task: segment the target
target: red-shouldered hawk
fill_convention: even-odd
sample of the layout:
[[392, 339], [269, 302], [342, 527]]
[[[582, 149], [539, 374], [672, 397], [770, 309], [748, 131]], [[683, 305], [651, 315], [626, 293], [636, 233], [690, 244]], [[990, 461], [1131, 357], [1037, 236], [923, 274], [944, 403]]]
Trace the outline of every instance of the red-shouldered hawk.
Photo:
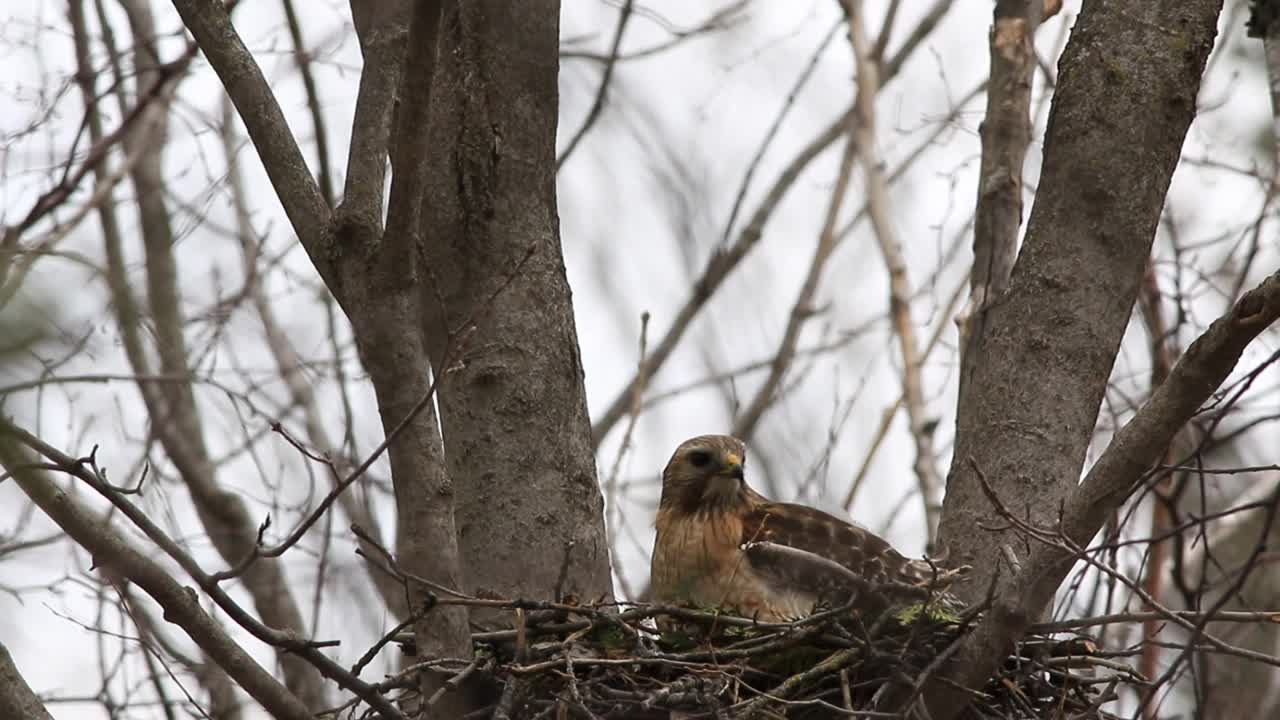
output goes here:
[[661, 499], [656, 524], [657, 534], [651, 568], [652, 600], [657, 603], [717, 607], [768, 622], [794, 620], [810, 614], [817, 606], [837, 606], [853, 600], [860, 612], [879, 612], [889, 605], [919, 602], [945, 589], [965, 569], [945, 570], [928, 561], [905, 558], [877, 535], [812, 507], [771, 501], [751, 489], [744, 480], [745, 446], [739, 439], [721, 435], [707, 435], [688, 439], [677, 448], [664, 470]]

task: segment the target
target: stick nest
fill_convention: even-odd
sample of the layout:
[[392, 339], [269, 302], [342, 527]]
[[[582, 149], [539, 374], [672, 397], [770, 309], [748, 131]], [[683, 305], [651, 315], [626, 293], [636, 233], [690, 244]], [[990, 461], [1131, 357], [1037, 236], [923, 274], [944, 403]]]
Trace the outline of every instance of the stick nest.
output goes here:
[[[567, 612], [516, 608], [516, 629], [477, 634], [477, 658], [469, 667], [492, 679], [494, 703], [479, 714], [500, 719], [559, 718], [927, 718], [920, 696], [926, 680], [949, 662], [973, 619], [915, 606], [886, 613], [869, 624], [845, 609], [831, 610], [791, 624], [764, 624], [719, 613], [676, 608], [638, 606], [621, 612], [586, 607]], [[1097, 647], [1084, 635], [1028, 635], [974, 699], [962, 718], [1012, 720], [1062, 718], [1085, 720], [1112, 718], [1101, 706], [1116, 698], [1119, 685], [1144, 685], [1138, 673], [1125, 665], [1097, 656]]]

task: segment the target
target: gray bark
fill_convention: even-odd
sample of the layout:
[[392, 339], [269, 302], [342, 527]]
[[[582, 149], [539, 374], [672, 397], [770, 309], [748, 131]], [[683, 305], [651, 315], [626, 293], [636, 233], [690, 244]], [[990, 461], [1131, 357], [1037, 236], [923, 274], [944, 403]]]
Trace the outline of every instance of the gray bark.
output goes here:
[[21, 718], [29, 720], [53, 720], [52, 716], [22, 676], [4, 644], [0, 642], [0, 717], [9, 718]]
[[1035, 525], [1054, 526], [1062, 503], [1077, 485], [1112, 365], [1135, 301], [1167, 189], [1194, 111], [1201, 73], [1213, 41], [1220, 0], [1171, 1], [1137, 5], [1099, 1], [1085, 5], [1064, 53], [1046, 134], [1044, 166], [1026, 235], [1006, 293], [988, 308], [983, 327], [970, 344], [973, 374], [958, 415], [955, 449], [939, 536], [958, 561], [976, 566], [963, 591], [970, 600], [982, 596], [995, 572], [1001, 546], [1007, 544], [1022, 558], [1028, 549], [1014, 531], [992, 532], [980, 527], [999, 523], [979, 484], [978, 471], [985, 473], [1006, 506]]
[[[1023, 538], [1003, 519], [980, 485], [984, 476], [1009, 513], [1037, 527], [1060, 528], [1070, 544], [1086, 545], [1109, 514], [1126, 498], [1133, 484], [1234, 365], [1245, 344], [1274, 318], [1275, 277], [1244, 300], [1192, 347], [1148, 405], [1117, 436], [1078, 490], [1079, 478], [1116, 353], [1135, 301], [1167, 189], [1195, 110], [1200, 79], [1215, 36], [1220, 0], [1169, 0], [1138, 5], [1100, 0], [1085, 4], [1061, 60], [1059, 79], [1046, 132], [1044, 165], [1024, 244], [1012, 273], [1008, 291], [988, 309], [982, 334], [968, 345], [974, 371], [958, 414], [957, 436], [939, 538], [956, 560], [975, 566], [969, 581], [955, 590], [972, 602], [991, 591], [991, 607], [957, 654], [957, 661], [927, 687], [924, 697], [933, 718], [952, 718], [963, 708], [966, 696], [955, 686], [978, 687], [1033, 619], [1041, 614], [1072, 564], [1071, 552]], [[998, 560], [1006, 547], [1019, 559], [1020, 571]]]
[[[353, 124], [348, 176], [343, 204], [332, 210], [310, 173], [265, 76], [235, 30], [224, 7], [192, 0], [174, 0], [174, 5], [231, 97], [295, 232], [323, 280], [350, 320], [359, 351], [377, 396], [397, 500], [397, 558], [403, 569], [446, 586], [457, 586], [460, 577], [453, 520], [452, 487], [442, 465], [439, 430], [428, 401], [430, 365], [420, 327], [421, 268], [414, 264], [416, 239], [411, 233], [384, 231], [381, 223], [385, 168], [398, 87], [407, 48], [418, 48], [417, 61], [434, 57], [435, 32], [409, 38], [411, 3], [399, 0], [360, 4], [353, 10], [365, 59]], [[454, 608], [436, 608], [415, 624], [423, 653], [458, 656], [471, 652], [464, 612]], [[389, 214], [392, 219], [415, 212], [419, 199], [404, 191], [392, 200]], [[408, 74], [430, 85], [432, 74], [428, 67], [411, 67]], [[426, 597], [425, 589], [411, 584], [411, 603], [416, 606]], [[420, 5], [423, 13], [439, 6], [429, 3]], [[397, 181], [399, 185], [412, 179], [412, 172]]]
[[[430, 167], [423, 204], [423, 256], [430, 287], [425, 299], [429, 337], [437, 371], [444, 373], [440, 396], [446, 454], [456, 490], [459, 546], [469, 588], [478, 594], [539, 598], [573, 595], [585, 601], [612, 598], [609, 559], [571, 300], [560, 246], [555, 187], [559, 2], [554, 0], [514, 3], [489, 0], [456, 4], [445, 12], [429, 123]], [[441, 366], [446, 348], [461, 346], [464, 354], [457, 364]]]
[[974, 224], [973, 263], [970, 275], [970, 298], [960, 321], [962, 357], [959, 379], [959, 403], [964, 403], [968, 377], [972, 374], [977, 353], [967, 352], [968, 342], [981, 342], [986, 311], [1006, 290], [1017, 252], [1019, 231], [1023, 217], [1023, 166], [1031, 134], [1030, 104], [1033, 75], [1036, 68], [1034, 40], [1044, 9], [1041, 0], [1000, 0], [995, 7], [990, 38], [990, 71], [985, 118], [980, 127], [982, 150]]
[[[434, 399], [415, 416], [410, 413], [432, 392], [430, 357], [421, 322], [424, 272], [415, 250], [421, 241], [416, 231], [421, 213], [422, 176], [428, 169], [419, 152], [425, 131], [420, 120], [429, 108], [438, 40], [439, 2], [412, 4], [397, 0], [354, 10], [366, 61], [353, 131], [351, 165], [354, 172], [367, 177], [369, 185], [356, 189], [348, 176], [349, 194], [338, 212], [337, 258], [334, 271], [341, 286], [333, 289], [351, 321], [362, 360], [373, 383], [384, 428], [390, 437], [405, 420], [409, 421], [389, 447], [397, 513], [396, 555], [403, 569], [453, 589], [463, 586], [455, 523], [454, 485], [447, 472]], [[427, 657], [469, 657], [471, 648], [466, 611], [457, 607], [440, 607], [427, 612], [414, 624], [419, 653]], [[389, 148], [393, 166], [399, 169], [392, 185], [385, 233], [379, 226], [382, 180]], [[416, 584], [409, 586], [411, 610], [420, 610], [430, 594]], [[433, 693], [439, 679], [423, 674], [423, 694]], [[403, 128], [394, 128], [392, 118], [398, 99]], [[439, 709], [460, 712], [460, 706]]]
[[[454, 516], [450, 498], [457, 496], [457, 535], [470, 586], [506, 596], [568, 594], [590, 599], [612, 596], [608, 559], [570, 300], [558, 241], [554, 189], [554, 139], [557, 105], [558, 3], [474, 4], [445, 8], [440, 33], [434, 29], [444, 3], [410, 4], [396, 0], [353, 9], [366, 62], [357, 101], [346, 200], [331, 213], [305, 163], [263, 76], [221, 8], [186, 0], [174, 3], [233, 100], [299, 239], [349, 318], [390, 436], [428, 391], [428, 347], [443, 378], [440, 400], [448, 474], [442, 468], [439, 437], [429, 410], [412, 418], [388, 447], [403, 532], [415, 533], [418, 556], [401, 546], [401, 561], [411, 570], [449, 586], [462, 576], [453, 548]], [[439, 608], [426, 617], [450, 621], [429, 637], [446, 654], [465, 654], [466, 627], [453, 612]], [[395, 171], [385, 233], [380, 222], [383, 163], [389, 150]], [[441, 365], [465, 340], [468, 357], [459, 367]], [[450, 332], [467, 319], [477, 328], [456, 339]], [[406, 28], [409, 8], [417, 9], [412, 28]]]

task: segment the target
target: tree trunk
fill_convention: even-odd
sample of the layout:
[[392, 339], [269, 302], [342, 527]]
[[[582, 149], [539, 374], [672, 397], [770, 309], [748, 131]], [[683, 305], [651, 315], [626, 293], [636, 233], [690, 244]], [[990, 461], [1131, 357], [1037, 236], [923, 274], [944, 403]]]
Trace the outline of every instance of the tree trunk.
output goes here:
[[[575, 596], [585, 601], [613, 597], [609, 561], [572, 305], [560, 247], [555, 182], [559, 3], [555, 0], [513, 3], [488, 0], [456, 4], [444, 12], [429, 124], [430, 167], [423, 210], [424, 263], [431, 288], [424, 302], [434, 367], [445, 374], [439, 391], [446, 456], [456, 488], [459, 546], [470, 589], [477, 594], [538, 598]], [[440, 367], [446, 349], [461, 348], [461, 359], [449, 367]]]
[[[1148, 405], [1143, 425], [1130, 422], [1108, 449], [1108, 464], [1097, 478], [1101, 461], [1079, 492], [1077, 486], [1111, 368], [1133, 308], [1166, 193], [1195, 109], [1201, 76], [1215, 36], [1221, 0], [1170, 0], [1145, 4], [1096, 1], [1085, 5], [1063, 55], [1046, 133], [1043, 171], [1024, 241], [1006, 293], [994, 301], [967, 348], [973, 356], [973, 375], [958, 413], [957, 436], [939, 538], [957, 560], [975, 568], [958, 593], [971, 602], [990, 596], [991, 608], [957, 653], [957, 660], [924, 693], [933, 718], [954, 718], [968, 700], [955, 686], [979, 688], [1031, 621], [1044, 611], [1075, 558], [1070, 553], [1026, 538], [1002, 516], [982, 485], [984, 480], [1007, 512], [1037, 528], [1060, 529], [1070, 542], [1085, 545], [1199, 404], [1228, 373], [1255, 327], [1269, 322], [1271, 288], [1243, 303], [1206, 334], [1207, 343], [1172, 384], [1182, 400], [1169, 400], [1169, 387]], [[1203, 362], [1221, 350], [1223, 358], [1208, 372]]]
[[1006, 545], [1021, 559], [1030, 550], [1015, 530], [993, 531], [984, 528], [1004, 525], [977, 479], [983, 472], [1006, 507], [1035, 526], [1054, 526], [1063, 502], [1077, 485], [1115, 356], [1135, 302], [1165, 197], [1188, 126], [1194, 116], [1201, 74], [1213, 41], [1220, 0], [1171, 1], [1154, 3], [1095, 2], [1085, 5], [1060, 62], [1060, 74], [1046, 131], [1044, 164], [1024, 243], [1005, 294], [993, 300], [970, 342], [973, 374], [958, 413], [956, 442], [939, 537], [957, 560], [975, 568], [963, 592], [970, 601], [981, 597], [990, 584]]

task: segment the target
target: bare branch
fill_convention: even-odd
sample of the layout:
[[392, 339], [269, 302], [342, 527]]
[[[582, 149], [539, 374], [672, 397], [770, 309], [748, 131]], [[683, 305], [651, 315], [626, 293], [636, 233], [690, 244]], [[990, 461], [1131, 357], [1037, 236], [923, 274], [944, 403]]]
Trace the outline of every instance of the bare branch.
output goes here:
[[357, 95], [347, 162], [347, 172], [342, 203], [336, 212], [338, 224], [353, 231], [365, 245], [381, 235], [386, 171], [390, 140], [393, 131], [394, 109], [405, 57], [405, 48], [409, 32], [410, 4], [407, 0], [394, 0], [390, 2], [368, 2], [352, 0], [351, 9], [364, 59]]
[[[843, 134], [854, 108], [850, 108], [803, 147], [781, 172], [759, 203], [747, 224], [738, 234], [737, 240], [730, 247], [714, 249], [693, 286], [691, 296], [677, 312], [667, 330], [653, 348], [645, 367], [634, 376], [593, 423], [592, 432], [594, 446], [598, 448], [602, 440], [625, 415], [636, 384], [641, 376], [652, 379], [669, 357], [695, 317], [715, 293], [728, 275], [736, 268], [762, 238], [765, 226], [776, 208], [809, 164]], [[932, 31], [952, 5], [951, 0], [935, 0], [903, 45], [885, 66], [883, 82], [887, 83], [896, 75], [906, 60]]]
[[[1162, 306], [1162, 299], [1153, 256], [1147, 265], [1138, 302], [1147, 331], [1152, 363], [1150, 386], [1153, 390], [1165, 381], [1173, 365], [1176, 353], [1172, 346], [1173, 339], [1166, 322]], [[1155, 540], [1168, 532], [1172, 520], [1166, 496], [1172, 485], [1173, 473], [1165, 473], [1152, 489], [1150, 532], [1152, 541], [1143, 579], [1143, 590], [1152, 598], [1161, 598], [1163, 580], [1168, 571], [1166, 563], [1171, 541]], [[1138, 670], [1145, 678], [1157, 677], [1160, 648], [1151, 643], [1144, 647]], [[1162, 465], [1173, 465], [1183, 453], [1176, 449], [1176, 443], [1170, 443], [1162, 455]], [[1157, 708], [1148, 695], [1142, 705], [1145, 720], [1156, 720]], [[1157, 631], [1157, 622], [1153, 620], [1143, 623], [1143, 637], [1154, 637]]]
[[632, 15], [635, 0], [624, 0], [609, 51], [604, 63], [600, 83], [589, 110], [582, 124], [570, 139], [556, 161], [557, 170], [561, 169], [573, 153], [583, 138], [595, 123], [603, 110], [612, 78], [620, 53], [621, 43], [628, 23]]
[[301, 242], [320, 274], [331, 288], [335, 286], [329, 255], [325, 246], [331, 211], [305, 161], [285, 117], [260, 68], [234, 28], [228, 10], [222, 3], [199, 0], [174, 0], [174, 6], [225, 87], [237, 109], [282, 206]]
[[[975, 458], [1016, 513], [1038, 527], [1052, 527], [1065, 503], [1062, 523], [1068, 535], [1083, 544], [1127, 495], [1133, 481], [1149, 466], [1227, 372], [1265, 315], [1259, 295], [1249, 294], [1236, 306], [1246, 323], [1236, 335], [1216, 324], [1204, 337], [1230, 336], [1211, 373], [1195, 369], [1204, 350], [1190, 350], [1145, 408], [1116, 438], [1077, 492], [1077, 483], [1111, 368], [1130, 316], [1180, 149], [1195, 112], [1200, 79], [1213, 42], [1220, 3], [1215, 0], [1173, 0], [1142, 6], [1085, 5], [1064, 51], [1045, 142], [1044, 165], [1024, 244], [1004, 298], [988, 311], [981, 352], [958, 416], [956, 441], [939, 536], [956, 562], [973, 565], [975, 571], [955, 591], [975, 601], [996, 575], [991, 558], [997, 548], [1014, 540], [1013, 529], [984, 530], [984, 520], [995, 515], [966, 459]], [[1000, 583], [994, 604], [959, 653], [960, 660], [923, 695], [935, 720], [954, 718], [966, 696], [959, 688], [979, 688], [1008, 647], [1043, 610], [1070, 567], [1070, 559], [1038, 547], [1023, 563], [1024, 571]], [[1112, 119], [1137, 113], [1149, 121], [1138, 124], [1116, 124]], [[1108, 62], [1098, 62], [1092, 50], [1108, 46]]]
[[[1096, 422], [1107, 379], [1136, 298], [1165, 197], [1195, 105], [1203, 63], [1211, 48], [1217, 10], [1216, 0], [1198, 0], [1148, 7], [1154, 25], [1111, 6], [1087, 6], [1080, 16], [1060, 63], [1062, 69], [1046, 137], [1043, 172], [1024, 242], [1007, 294], [988, 310], [981, 339], [984, 362], [977, 363], [957, 416], [957, 435], [939, 539], [976, 571], [958, 591], [981, 593], [994, 569], [981, 558], [1007, 541], [978, 527], [989, 511], [973, 473], [960, 459], [975, 456], [1010, 502], [1041, 526], [1054, 522], [1061, 503], [1074, 490]], [[1110, 44], [1144, 71], [1123, 74], [1123, 92], [1115, 83], [1117, 78], [1087, 52], [1094, 41]], [[1166, 11], [1183, 18], [1174, 24], [1194, 54], [1174, 53], [1168, 43]], [[1108, 118], [1137, 111], [1162, 122], [1115, 126]], [[1112, 33], [1125, 38], [1125, 43], [1111, 43]], [[1153, 63], [1153, 58], [1167, 55], [1168, 62]]]
[[[249, 207], [236, 149], [237, 140], [230, 103], [225, 102], [221, 135], [227, 162], [227, 177], [245, 264], [244, 271], [249, 294], [263, 327], [266, 344], [275, 360], [279, 373], [295, 403], [302, 410], [307, 434], [311, 444], [330, 460], [336, 473], [347, 474], [350, 465], [329, 437], [313, 385], [305, 377], [304, 364], [280, 323], [258, 275], [259, 271], [255, 264], [261, 252], [249, 215]], [[339, 494], [339, 503], [351, 522], [367, 528], [376, 536], [382, 537], [381, 525], [351, 491]], [[380, 575], [371, 573], [371, 581], [396, 617], [406, 617], [408, 612], [402, 588]]]
[[[191, 383], [164, 383], [156, 393], [143, 393], [154, 422], [152, 428], [183, 479], [209, 538], [227, 563], [235, 563], [251, 552], [257, 535], [254, 522], [241, 496], [223, 490], [205, 442], [205, 432]], [[190, 374], [182, 301], [178, 288], [178, 269], [174, 252], [175, 240], [162, 171], [165, 143], [158, 139], [133, 135], [126, 138], [126, 148], [141, 143], [149, 148], [132, 173], [141, 219], [141, 233], [146, 253], [147, 295], [152, 318], [161, 372], [167, 375]], [[270, 626], [304, 632], [304, 620], [280, 565], [274, 561], [257, 564], [243, 578], [262, 620]], [[150, 49], [155, 32], [149, 4], [140, 0], [123, 0], [135, 39], [133, 60], [143, 89], [161, 81], [154, 70], [158, 62]], [[296, 656], [282, 653], [281, 660], [289, 688], [313, 708], [322, 706], [324, 694], [322, 677]]]
[[[443, 2], [437, 1], [416, 3], [411, 19], [408, 44], [404, 61], [406, 70], [400, 72], [401, 87], [399, 93], [401, 104], [397, 111], [390, 157], [396, 172], [391, 188], [386, 235], [391, 254], [405, 262], [408, 255], [418, 252], [424, 189], [429, 173], [429, 115]], [[390, 254], [385, 248], [380, 255]]]
[[[1067, 534], [1078, 542], [1087, 541], [1101, 526], [1108, 508], [1116, 507], [1132, 490], [1134, 481], [1158, 460], [1171, 439], [1197, 412], [1234, 369], [1244, 350], [1251, 341], [1280, 318], [1280, 272], [1276, 272], [1256, 288], [1244, 295], [1224, 317], [1218, 319], [1187, 349], [1149, 400], [1126, 426], [1121, 429], [1093, 466], [1065, 508], [1062, 524]], [[1266, 363], [1276, 362], [1274, 354]]]
[[[845, 495], [842, 505], [846, 510], [851, 509], [859, 490], [869, 473], [875, 454], [883, 443], [895, 415], [904, 406], [906, 394], [900, 393], [895, 403], [884, 410], [868, 451]], [[935, 326], [920, 356], [921, 365], [929, 357], [938, 345], [944, 331], [949, 324], [949, 320], [963, 295], [964, 285], [959, 285], [951, 294], [941, 314], [942, 321]]]
[[326, 123], [320, 105], [320, 99], [312, 67], [313, 63], [304, 43], [300, 22], [293, 0], [282, 0], [296, 64], [303, 82], [316, 145], [318, 171], [318, 187], [327, 204], [332, 207], [334, 203], [333, 195], [334, 183], [331, 166]]
[[876, 149], [875, 99], [880, 89], [877, 66], [862, 21], [860, 0], [842, 0], [848, 20], [849, 34], [857, 65], [857, 119], [855, 137], [860, 162], [864, 168], [868, 211], [889, 277], [889, 307], [903, 365], [902, 393], [916, 450], [914, 469], [925, 512], [928, 547], [933, 547], [941, 508], [942, 482], [937, 470], [933, 440], [934, 420], [927, 416], [921, 372], [921, 361], [911, 309], [911, 291], [901, 244], [893, 225], [887, 185]]
[[[1059, 525], [1062, 535], [1077, 546], [1083, 546], [1096, 534], [1113, 510], [1127, 498], [1139, 478], [1157, 461], [1177, 431], [1190, 420], [1229, 375], [1249, 343], [1280, 318], [1280, 271], [1241, 298], [1227, 315], [1217, 320], [1190, 346], [1152, 396], [1128, 424], [1122, 428], [1063, 507]], [[965, 662], [946, 677], [969, 687], [984, 680], [991, 661], [1012, 640], [1021, 636], [1037, 613], [1047, 604], [1077, 557], [1057, 543], [1038, 543], [1023, 564], [1026, 569], [1015, 576], [1001, 593], [1001, 599], [966, 641]], [[1273, 354], [1267, 364], [1280, 358]], [[936, 698], [951, 692], [943, 689]]]
[[[91, 554], [99, 568], [123, 576], [139, 586], [164, 608], [166, 620], [180, 626], [212, 659], [229, 672], [239, 685], [275, 717], [296, 720], [310, 720], [311, 714], [304, 704], [228, 636], [218, 623], [204, 611], [194, 593], [174, 580], [164, 568], [134, 548], [112, 529], [112, 524], [89, 510], [40, 471], [29, 469], [31, 459], [19, 446], [20, 441], [7, 421], [0, 420], [0, 462], [13, 472], [14, 478], [26, 494], [75, 541]], [[73, 467], [74, 459], [64, 457]]]
[[145, 640], [152, 642], [192, 673], [209, 694], [208, 716], [213, 720], [242, 720], [244, 707], [237, 693], [235, 684], [228, 672], [206, 657], [199, 662], [180, 649], [158, 624], [150, 611], [139, 604], [130, 584], [121, 582], [115, 585], [133, 622]]
[[982, 361], [979, 354], [986, 310], [1006, 289], [1016, 256], [1019, 231], [1022, 220], [1022, 173], [1026, 151], [1031, 138], [1030, 108], [1032, 80], [1036, 65], [1034, 37], [1042, 19], [1042, 0], [1003, 0], [995, 4], [993, 25], [990, 34], [990, 79], [988, 85], [986, 116], [980, 128], [982, 143], [982, 159], [979, 173], [973, 244], [974, 256], [970, 277], [970, 298], [957, 320], [960, 332], [961, 361], [960, 394], [962, 403], [974, 363]]
[[[194, 580], [228, 617], [260, 640], [296, 656], [370, 704], [390, 720], [406, 720], [405, 716], [376, 689], [330, 659], [318, 648], [335, 643], [308, 641], [289, 629], [277, 629], [263, 624], [237, 604], [200, 565], [144, 512], [108, 484], [92, 466], [91, 457], [82, 460], [71, 457], [0, 416], [0, 452], [6, 453], [0, 460], [11, 469], [24, 491], [78, 543], [90, 551], [101, 565], [109, 563], [164, 606], [167, 618], [174, 613], [176, 620], [215, 662], [231, 673], [242, 687], [270, 709], [279, 704], [281, 717], [299, 717], [293, 704], [301, 701], [267, 673], [271, 685], [264, 685], [250, 670], [262, 670], [251, 660], [246, 661], [252, 668], [241, 667], [243, 650], [232, 641], [220, 643], [224, 631], [205, 614], [192, 590], [180, 587], [163, 568], [134, 550], [109, 530], [110, 525], [81, 507], [51, 481], [36, 473], [20, 446], [25, 446], [54, 463], [59, 471], [78, 478], [111, 503]], [[275, 687], [285, 691], [287, 698], [280, 697]], [[312, 714], [302, 706], [302, 718]], [[212, 623], [217, 632], [212, 634], [207, 626]]]
[[593, 423], [593, 443], [597, 447], [617, 422], [624, 417], [635, 388], [641, 377], [652, 378], [671, 354], [693, 320], [727, 277], [750, 252], [763, 236], [764, 228], [773, 212], [810, 163], [843, 134], [851, 111], [834, 121], [800, 151], [780, 174], [732, 245], [727, 248], [713, 251], [698, 279], [694, 281], [692, 295], [677, 312], [668, 329], [645, 360], [645, 366], [636, 373], [623, 391]]
[[853, 163], [857, 153], [857, 139], [849, 133], [820, 233], [806, 276], [788, 316], [788, 321], [764, 382], [733, 426], [732, 434], [748, 443], [766, 409], [773, 404], [785, 374], [790, 367], [796, 354], [796, 347], [802, 326], [814, 313], [814, 299], [826, 264], [836, 246], [838, 217], [849, 187]]
[[810, 57], [808, 62], [788, 93], [756, 151], [748, 163], [724, 227], [720, 243], [728, 245], [739, 213], [755, 174], [766, 152], [776, 137], [783, 122], [794, 106], [799, 94], [813, 74], [826, 49], [842, 24], [837, 21], [831, 28]]

